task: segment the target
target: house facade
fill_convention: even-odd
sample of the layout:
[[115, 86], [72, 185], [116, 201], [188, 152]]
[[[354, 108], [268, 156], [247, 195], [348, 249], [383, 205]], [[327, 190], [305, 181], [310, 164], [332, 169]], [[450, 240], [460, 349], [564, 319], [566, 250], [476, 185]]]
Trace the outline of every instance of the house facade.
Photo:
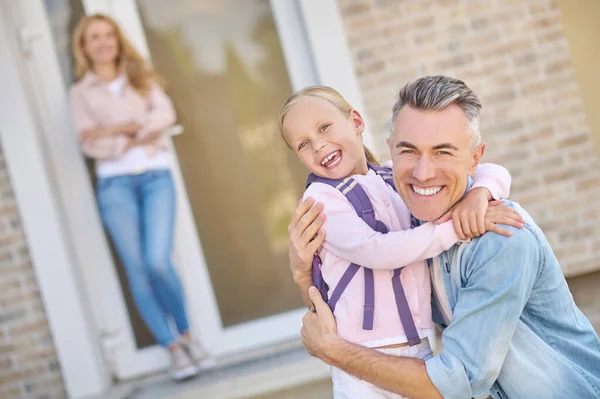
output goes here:
[[73, 82], [70, 35], [80, 16], [100, 12], [113, 16], [139, 51], [149, 58], [166, 81], [184, 133], [172, 138], [175, 157], [172, 167], [178, 195], [174, 259], [185, 287], [193, 332], [219, 360], [244, 361], [299, 343], [299, 322], [304, 311], [287, 269], [287, 224], [302, 192], [305, 172], [277, 134], [278, 108], [290, 93], [307, 85], [324, 84], [336, 88], [368, 118], [364, 142], [383, 158], [388, 155], [385, 143], [394, 96], [403, 83], [423, 75], [444, 74], [463, 79], [483, 99], [482, 134], [487, 146], [485, 160], [506, 165], [513, 177], [512, 197], [528, 209], [550, 239], [578, 303], [600, 329], [600, 299], [592, 290], [600, 281], [600, 116], [597, 111], [600, 82], [594, 70], [600, 55], [593, 38], [600, 36], [594, 16], [600, 14], [600, 7], [592, 0], [577, 8], [565, 0], [269, 0], [171, 0], [5, 0], [0, 3], [0, 347], [0, 397], [98, 397], [115, 385], [166, 369], [168, 358], [155, 344], [134, 309], [123, 274], [97, 215], [91, 170], [79, 151], [68, 113], [67, 88]]

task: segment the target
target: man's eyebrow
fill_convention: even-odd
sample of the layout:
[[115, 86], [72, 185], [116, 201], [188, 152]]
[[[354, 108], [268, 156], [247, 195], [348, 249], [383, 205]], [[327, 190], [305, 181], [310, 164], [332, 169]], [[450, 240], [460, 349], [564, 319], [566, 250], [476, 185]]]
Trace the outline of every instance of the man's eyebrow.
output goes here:
[[453, 149], [451, 150], [459, 151], [459, 149], [457, 147], [450, 143], [441, 143], [443, 144], [439, 144], [433, 147], [433, 150], [448, 149]]
[[402, 141], [397, 144], [396, 144], [395, 148], [405, 147], [408, 148], [416, 150], [417, 148], [416, 146], [406, 141]]

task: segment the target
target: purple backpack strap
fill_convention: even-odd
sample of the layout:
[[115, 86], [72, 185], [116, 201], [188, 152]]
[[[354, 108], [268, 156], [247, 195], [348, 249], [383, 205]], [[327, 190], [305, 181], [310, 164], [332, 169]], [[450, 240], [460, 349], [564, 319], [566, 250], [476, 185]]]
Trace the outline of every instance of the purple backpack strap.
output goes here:
[[[376, 219], [372, 203], [363, 188], [353, 179], [349, 177], [345, 179], [337, 180], [326, 179], [310, 174], [307, 181], [307, 187], [314, 182], [320, 182], [331, 186], [339, 190], [350, 202], [359, 216], [373, 229], [384, 234], [389, 231], [384, 223]], [[400, 280], [401, 269], [395, 269], [392, 281], [398, 312], [406, 334], [409, 345], [413, 346], [421, 342]], [[319, 289], [323, 297], [328, 303], [333, 312], [338, 301], [344, 291], [361, 266], [352, 263], [346, 270], [332, 294], [331, 298], [327, 299], [328, 288], [322, 277], [320, 269], [320, 259], [316, 254], [313, 260], [313, 281]], [[373, 270], [363, 267], [365, 279], [365, 299], [363, 311], [363, 329], [372, 331], [374, 316], [374, 283]], [[369, 164], [369, 168], [375, 171], [388, 184], [395, 190], [391, 169]], [[317, 276], [314, 270], [318, 270]]]
[[[339, 190], [347, 198], [354, 208], [358, 216], [366, 222], [370, 227], [379, 232], [386, 233], [388, 230], [384, 223], [376, 219], [372, 204], [368, 196], [362, 187], [355, 180], [350, 177], [339, 180], [335, 180], [318, 177], [312, 174], [308, 176], [307, 186], [315, 182], [327, 184]], [[352, 263], [345, 272], [332, 293], [331, 298], [327, 298], [328, 287], [324, 282], [320, 269], [320, 259], [313, 258], [313, 282], [319, 282], [321, 288], [317, 287], [323, 297], [328, 303], [333, 313], [339, 299], [361, 266]], [[365, 299], [363, 311], [363, 329], [368, 330], [372, 330], [374, 317], [374, 285], [373, 270], [363, 267], [365, 279]], [[318, 262], [318, 272], [315, 272], [315, 262]]]
[[400, 276], [402, 269], [398, 268], [394, 270], [394, 274], [392, 278], [392, 283], [398, 312], [409, 346], [413, 346], [422, 343], [412, 316], [412, 313], [408, 304], [400, 278]]
[[370, 164], [369, 162], [368, 166], [371, 170], [375, 171], [384, 181], [394, 189], [394, 191], [397, 191], [393, 180], [392, 169], [388, 167], [384, 167], [376, 165]]

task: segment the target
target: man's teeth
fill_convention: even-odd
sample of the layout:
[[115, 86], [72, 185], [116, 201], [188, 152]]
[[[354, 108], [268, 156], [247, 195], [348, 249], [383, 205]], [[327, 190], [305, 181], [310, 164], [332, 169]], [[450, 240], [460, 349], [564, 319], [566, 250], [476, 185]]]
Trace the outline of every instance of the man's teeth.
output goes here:
[[420, 188], [413, 185], [412, 187], [414, 192], [420, 195], [425, 196], [429, 196], [437, 194], [442, 188], [443, 187], [441, 187]]
[[339, 151], [335, 151], [324, 159], [322, 160], [321, 165], [323, 166], [332, 159], [339, 153]]

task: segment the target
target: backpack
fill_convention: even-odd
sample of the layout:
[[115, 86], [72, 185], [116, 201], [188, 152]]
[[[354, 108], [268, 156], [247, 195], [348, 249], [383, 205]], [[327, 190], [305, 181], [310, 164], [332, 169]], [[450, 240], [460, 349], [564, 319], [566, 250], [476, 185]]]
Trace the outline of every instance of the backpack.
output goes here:
[[[328, 294], [329, 288], [323, 278], [321, 267], [322, 262], [319, 256], [315, 253], [312, 264], [312, 274], [313, 284], [318, 290], [333, 312], [338, 301], [346, 288], [359, 270], [363, 268], [365, 280], [365, 295], [363, 313], [363, 330], [373, 330], [374, 308], [374, 287], [373, 270], [353, 263], [349, 265], [329, 298]], [[350, 177], [343, 179], [332, 179], [322, 178], [310, 173], [308, 177], [306, 187], [313, 183], [321, 183], [329, 185], [340, 191], [348, 200], [356, 211], [357, 215], [373, 229], [385, 235], [389, 230], [384, 223], [376, 219], [374, 209], [368, 196], [362, 187], [357, 181]], [[421, 343], [400, 279], [402, 268], [396, 268], [391, 281], [393, 287], [398, 312], [410, 347]], [[396, 191], [391, 172], [391, 168], [376, 166], [369, 163], [368, 167], [376, 173]]]

